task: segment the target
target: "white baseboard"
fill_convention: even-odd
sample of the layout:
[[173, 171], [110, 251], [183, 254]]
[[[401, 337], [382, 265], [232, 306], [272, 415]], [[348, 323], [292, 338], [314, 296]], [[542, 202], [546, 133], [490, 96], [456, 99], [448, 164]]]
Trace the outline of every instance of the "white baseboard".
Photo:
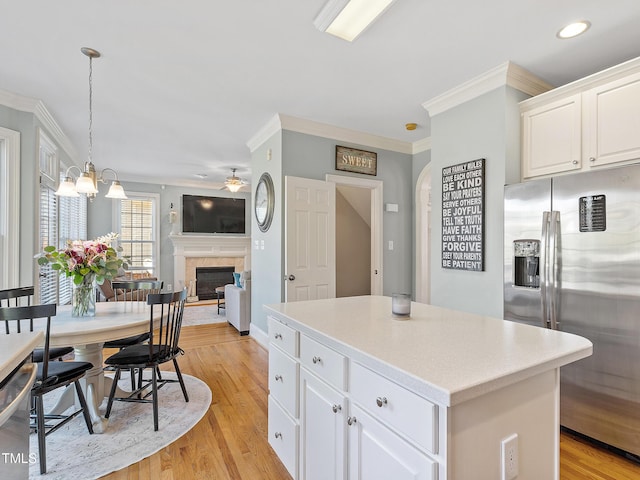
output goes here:
[[263, 347], [268, 350], [268, 342], [269, 344], [268, 334], [261, 329], [257, 327], [252, 323], [250, 326], [250, 330], [249, 335], [253, 338]]

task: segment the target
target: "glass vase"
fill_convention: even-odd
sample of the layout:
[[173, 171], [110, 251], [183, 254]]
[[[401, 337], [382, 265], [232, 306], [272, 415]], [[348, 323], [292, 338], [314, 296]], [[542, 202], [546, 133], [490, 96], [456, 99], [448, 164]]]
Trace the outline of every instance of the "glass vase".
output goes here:
[[86, 276], [80, 284], [73, 283], [72, 300], [72, 317], [95, 317], [96, 297], [96, 287], [95, 276]]

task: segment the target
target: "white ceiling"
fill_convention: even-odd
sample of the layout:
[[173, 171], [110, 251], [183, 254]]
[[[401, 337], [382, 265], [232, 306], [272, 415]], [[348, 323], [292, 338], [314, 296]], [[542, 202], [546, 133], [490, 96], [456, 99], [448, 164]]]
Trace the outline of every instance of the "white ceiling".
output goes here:
[[[523, 0], [451, 1], [399, 0], [352, 44], [318, 31], [312, 22], [325, 0], [191, 0], [185, 1], [143, 0], [3, 0], [0, 21], [0, 90], [42, 100], [76, 149], [78, 162], [84, 161], [88, 147], [88, 59], [79, 50], [86, 45], [103, 53], [93, 64], [93, 159], [97, 168], [114, 167], [123, 179], [175, 184], [188, 183], [217, 187], [235, 166], [243, 179], [250, 176], [250, 153], [246, 142], [278, 113], [412, 143], [430, 136], [429, 117], [421, 104], [509, 60], [556, 86], [566, 83], [640, 55], [640, 0]], [[593, 27], [581, 37], [561, 41], [554, 35], [564, 24], [578, 19], [589, 19]], [[419, 124], [411, 133], [403, 128], [407, 121]], [[199, 180], [195, 174], [207, 174], [206, 180]]]

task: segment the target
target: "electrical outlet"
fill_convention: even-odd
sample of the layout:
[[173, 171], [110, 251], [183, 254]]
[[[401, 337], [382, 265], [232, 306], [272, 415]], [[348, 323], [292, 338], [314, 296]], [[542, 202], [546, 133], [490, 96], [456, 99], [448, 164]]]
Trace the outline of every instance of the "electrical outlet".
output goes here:
[[513, 434], [508, 437], [503, 439], [501, 442], [501, 459], [502, 463], [501, 468], [501, 480], [513, 480], [517, 478], [518, 474], [518, 434]]

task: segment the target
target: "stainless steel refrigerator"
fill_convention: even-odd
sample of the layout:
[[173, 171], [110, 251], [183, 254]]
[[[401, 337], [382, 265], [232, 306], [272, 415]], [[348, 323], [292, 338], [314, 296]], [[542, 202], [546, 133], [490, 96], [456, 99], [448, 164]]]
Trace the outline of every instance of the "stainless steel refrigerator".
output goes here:
[[560, 422], [563, 426], [636, 455], [640, 455], [640, 164], [526, 182], [505, 187], [504, 315], [506, 319], [577, 334], [592, 340], [594, 347], [592, 356], [561, 368]]

